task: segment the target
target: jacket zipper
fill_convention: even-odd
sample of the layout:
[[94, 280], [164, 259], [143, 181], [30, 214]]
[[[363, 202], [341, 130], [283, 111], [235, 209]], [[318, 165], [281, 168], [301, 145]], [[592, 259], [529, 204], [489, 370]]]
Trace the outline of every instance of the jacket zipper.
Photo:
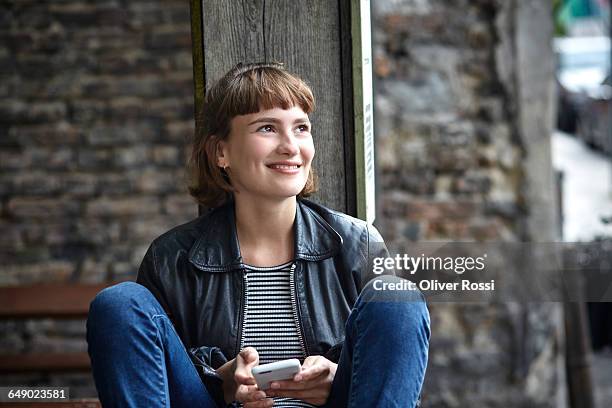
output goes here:
[[248, 294], [248, 290], [247, 275], [243, 269], [242, 271], [242, 281], [243, 287], [242, 289], [243, 295], [241, 299], [239, 318], [238, 324], [238, 328], [237, 349], [235, 355], [236, 355], [242, 350], [243, 342], [242, 334], [243, 330], [243, 323], [245, 320], [247, 311], [246, 302]]
[[291, 299], [293, 315], [296, 326], [298, 329], [298, 336], [301, 347], [305, 357], [308, 357], [308, 351], [305, 344], [302, 324], [300, 323], [300, 319], [297, 301], [297, 283], [295, 279], [295, 271], [297, 266], [296, 262], [293, 262], [290, 272]]

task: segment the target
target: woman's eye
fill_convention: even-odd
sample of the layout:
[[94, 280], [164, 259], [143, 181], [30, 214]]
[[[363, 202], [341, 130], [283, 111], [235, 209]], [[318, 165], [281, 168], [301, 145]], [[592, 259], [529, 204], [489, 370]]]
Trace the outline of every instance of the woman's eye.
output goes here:
[[264, 130], [262, 131], [267, 132], [274, 130], [272, 129], [274, 128], [270, 125], [265, 125], [261, 127], [257, 130], [260, 131]]
[[309, 126], [307, 125], [301, 125], [300, 124], [299, 129], [304, 132], [308, 132], [309, 130]]

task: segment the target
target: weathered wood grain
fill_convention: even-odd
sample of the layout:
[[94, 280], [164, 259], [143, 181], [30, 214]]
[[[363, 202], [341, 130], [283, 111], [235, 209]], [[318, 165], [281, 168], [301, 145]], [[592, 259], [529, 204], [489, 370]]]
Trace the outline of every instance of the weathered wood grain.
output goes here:
[[237, 62], [282, 61], [288, 69], [303, 78], [312, 87], [316, 100], [316, 110], [311, 116], [316, 152], [314, 165], [319, 177], [319, 191], [313, 199], [332, 208], [355, 215], [355, 173], [353, 126], [351, 41], [350, 24], [350, 0], [325, 1], [307, 0], [297, 2], [282, 0], [232, 0], [228, 1], [201, 1], [203, 57], [201, 72], [195, 74], [203, 78], [207, 85], [219, 78]]

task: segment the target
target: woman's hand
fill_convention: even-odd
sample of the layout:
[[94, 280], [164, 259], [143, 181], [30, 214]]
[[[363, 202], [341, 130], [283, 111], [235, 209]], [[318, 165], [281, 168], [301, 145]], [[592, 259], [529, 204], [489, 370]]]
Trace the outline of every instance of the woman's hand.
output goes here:
[[271, 383], [271, 389], [265, 391], [269, 397], [288, 397], [302, 400], [314, 405], [323, 405], [328, 399], [332, 384], [338, 365], [321, 356], [309, 356], [304, 361], [301, 371], [294, 376], [292, 380], [276, 381]]
[[225, 402], [229, 404], [234, 401], [242, 402], [245, 408], [253, 408], [272, 407], [274, 401], [270, 398], [266, 398], [266, 394], [258, 389], [255, 379], [250, 370], [259, 363], [259, 358], [258, 353], [254, 347], [245, 347], [234, 359], [229, 361], [215, 371], [223, 378], [223, 389]]

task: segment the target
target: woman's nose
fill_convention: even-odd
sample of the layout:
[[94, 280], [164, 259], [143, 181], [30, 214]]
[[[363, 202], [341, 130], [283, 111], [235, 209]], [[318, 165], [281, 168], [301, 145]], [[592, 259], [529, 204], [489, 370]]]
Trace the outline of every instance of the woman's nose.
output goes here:
[[279, 152], [284, 154], [288, 154], [293, 156], [299, 153], [299, 146], [298, 141], [295, 135], [290, 131], [285, 131], [282, 135], [278, 148]]

